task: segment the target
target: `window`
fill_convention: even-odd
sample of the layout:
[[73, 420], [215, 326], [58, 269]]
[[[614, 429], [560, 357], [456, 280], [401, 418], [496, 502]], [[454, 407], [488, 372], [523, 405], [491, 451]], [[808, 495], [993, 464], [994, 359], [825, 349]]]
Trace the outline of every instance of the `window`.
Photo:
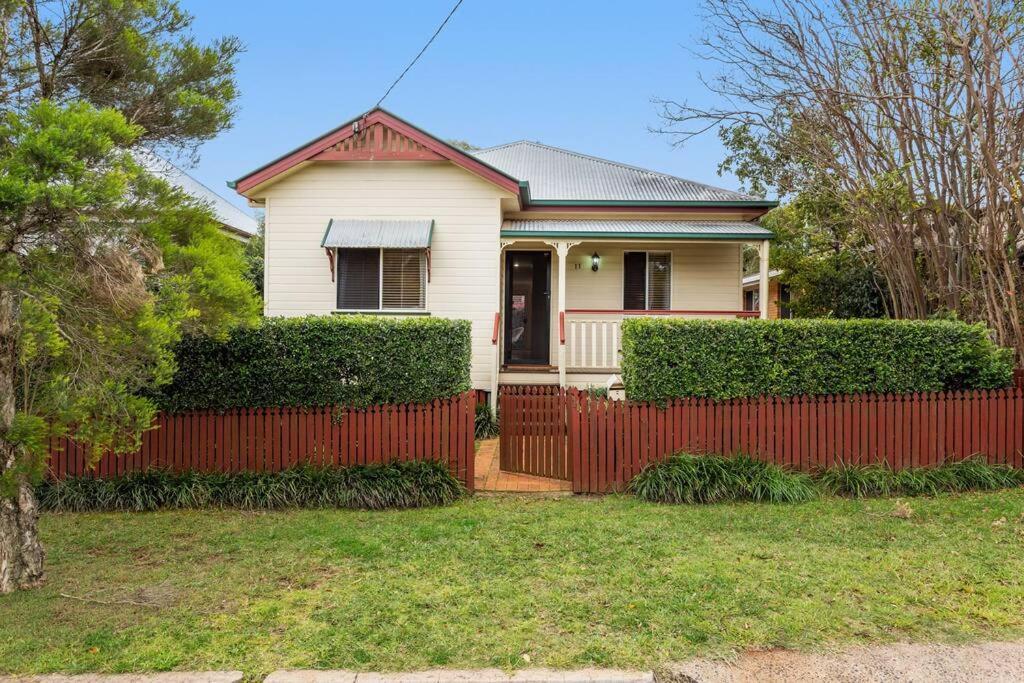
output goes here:
[[757, 291], [753, 290], [748, 290], [744, 292], [744, 311], [759, 311], [759, 296]]
[[341, 310], [425, 310], [426, 284], [425, 252], [417, 249], [347, 249], [337, 249], [337, 307]]
[[424, 254], [421, 250], [411, 249], [397, 249], [393, 250], [383, 250], [382, 261], [382, 309], [423, 309], [425, 305], [425, 281]]
[[624, 257], [623, 306], [624, 310], [671, 310], [671, 254], [667, 252], [625, 252]]
[[793, 312], [789, 305], [791, 298], [790, 285], [779, 283], [779, 290], [780, 295], [779, 300], [779, 318], [786, 319], [793, 319]]

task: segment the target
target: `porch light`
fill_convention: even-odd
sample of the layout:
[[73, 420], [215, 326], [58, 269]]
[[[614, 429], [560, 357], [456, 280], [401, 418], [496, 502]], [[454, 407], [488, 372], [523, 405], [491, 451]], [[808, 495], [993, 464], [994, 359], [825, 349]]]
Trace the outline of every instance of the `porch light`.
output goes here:
[[599, 269], [601, 256], [595, 251], [591, 258], [592, 264], [592, 271], [597, 272]]

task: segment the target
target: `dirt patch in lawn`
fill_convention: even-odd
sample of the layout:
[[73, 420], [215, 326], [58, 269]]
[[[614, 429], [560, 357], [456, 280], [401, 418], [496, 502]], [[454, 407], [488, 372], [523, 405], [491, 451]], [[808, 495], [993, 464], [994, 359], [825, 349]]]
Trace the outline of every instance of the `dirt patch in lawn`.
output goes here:
[[658, 681], [673, 683], [714, 683], [833, 682], [860, 683], [894, 681], [941, 681], [945, 683], [1024, 680], [1024, 641], [1005, 643], [995, 642], [961, 646], [941, 645], [899, 644], [855, 648], [836, 653], [805, 653], [783, 650], [746, 652], [732, 661], [698, 659], [668, 666], [659, 672]]

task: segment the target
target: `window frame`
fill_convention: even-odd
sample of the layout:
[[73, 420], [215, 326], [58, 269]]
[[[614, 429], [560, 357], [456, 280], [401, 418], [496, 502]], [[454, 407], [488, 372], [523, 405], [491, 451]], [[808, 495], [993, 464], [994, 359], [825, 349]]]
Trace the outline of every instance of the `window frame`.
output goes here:
[[[338, 301], [338, 289], [340, 285], [340, 271], [335, 278], [335, 313], [356, 314], [362, 313], [422, 315], [429, 315], [429, 282], [426, 249], [413, 249], [419, 253], [421, 273], [423, 285], [423, 308], [383, 308], [384, 290], [384, 264], [383, 255], [385, 250], [398, 251], [406, 251], [410, 249], [375, 247], [369, 247], [378, 251], [378, 297], [377, 308], [372, 309], [368, 308], [363, 309], [343, 308], [337, 307]], [[338, 252], [347, 248], [341, 247], [335, 247], [335, 263], [341, 263]]]
[[[656, 311], [673, 311], [674, 289], [674, 254], [672, 250], [665, 250], [653, 249], [649, 250], [639, 249], [623, 249], [621, 286], [620, 287], [620, 310], [635, 314]], [[668, 307], [664, 309], [650, 309], [649, 274], [649, 258], [651, 254], [667, 254], [669, 258], [669, 280]], [[628, 253], [643, 253], [645, 257], [643, 272], [644, 276], [644, 309], [625, 309], [626, 260], [624, 256]]]

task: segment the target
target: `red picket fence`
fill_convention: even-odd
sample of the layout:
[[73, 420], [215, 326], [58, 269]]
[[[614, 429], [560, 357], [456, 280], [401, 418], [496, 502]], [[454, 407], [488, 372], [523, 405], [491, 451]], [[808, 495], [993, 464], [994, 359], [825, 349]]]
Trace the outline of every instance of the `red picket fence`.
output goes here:
[[509, 386], [500, 393], [502, 470], [571, 479], [576, 493], [599, 493], [620, 490], [646, 466], [676, 452], [731, 454], [741, 453], [796, 469], [809, 470], [845, 463], [885, 463], [894, 469], [938, 464], [947, 460], [981, 454], [992, 462], [1024, 467], [1024, 388], [988, 391], [745, 398], [725, 401], [678, 399], [663, 407], [590, 397], [584, 391]]
[[643, 467], [675, 452], [732, 454], [741, 453], [803, 471], [828, 467], [843, 463], [885, 463], [894, 469], [938, 464], [944, 461], [980, 454], [992, 462], [1024, 467], [1024, 389], [1009, 390], [832, 396], [765, 397], [719, 401], [688, 399], [671, 401], [664, 409], [652, 405], [580, 398], [567, 394], [574, 405], [568, 412], [568, 447], [575, 492], [620, 491]]
[[474, 432], [475, 392], [468, 392], [459, 396], [425, 404], [385, 405], [362, 409], [321, 407], [311, 408], [263, 408], [159, 414], [152, 429], [144, 433], [140, 450], [126, 455], [105, 454], [90, 469], [86, 448], [67, 438], [51, 442], [49, 472], [55, 478], [74, 476], [110, 476], [153, 467], [211, 472], [277, 471], [301, 464], [340, 466], [407, 460], [435, 459], [447, 462], [453, 474], [472, 490], [474, 478]]

